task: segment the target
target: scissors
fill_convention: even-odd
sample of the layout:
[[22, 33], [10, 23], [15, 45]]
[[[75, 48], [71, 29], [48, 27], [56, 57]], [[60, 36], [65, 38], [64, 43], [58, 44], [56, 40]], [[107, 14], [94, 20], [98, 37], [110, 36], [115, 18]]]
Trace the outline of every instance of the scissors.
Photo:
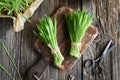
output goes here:
[[[84, 62], [84, 66], [85, 68], [89, 68], [92, 67], [92, 71], [94, 73], [94, 75], [97, 75], [100, 74], [102, 71], [101, 63], [103, 62], [103, 60], [114, 48], [116, 46], [115, 44], [113, 46], [110, 45], [112, 44], [112, 40], [109, 41], [105, 49], [104, 49], [104, 51], [103, 51], [102, 55], [98, 57], [97, 59], [88, 59]], [[97, 66], [96, 66], [96, 63], [97, 63]], [[111, 46], [111, 47], [110, 46]]]

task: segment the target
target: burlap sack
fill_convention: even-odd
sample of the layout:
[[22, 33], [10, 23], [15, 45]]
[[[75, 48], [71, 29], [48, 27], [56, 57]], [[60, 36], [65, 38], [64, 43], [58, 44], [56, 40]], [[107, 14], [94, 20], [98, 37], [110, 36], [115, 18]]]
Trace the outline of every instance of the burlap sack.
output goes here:
[[[25, 18], [28, 18], [31, 17], [34, 14], [35, 11], [43, 1], [43, 0], [36, 0], [30, 6], [29, 8], [24, 11], [24, 13], [21, 15], [20, 14], [17, 14], [17, 17], [14, 17], [14, 16], [0, 15], [0, 17], [2, 17], [2, 18], [10, 18], [13, 19], [13, 27], [15, 32], [18, 32], [24, 29], [24, 24], [26, 22], [26, 19]], [[25, 16], [23, 17], [23, 16]], [[26, 17], [24, 18], [24, 17]]]

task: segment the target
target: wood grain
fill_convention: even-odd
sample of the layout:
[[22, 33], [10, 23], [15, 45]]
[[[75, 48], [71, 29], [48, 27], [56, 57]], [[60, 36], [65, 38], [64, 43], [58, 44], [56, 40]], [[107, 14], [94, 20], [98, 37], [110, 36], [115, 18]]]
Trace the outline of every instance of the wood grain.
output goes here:
[[[13, 57], [15, 62], [17, 65], [18, 66], [23, 78], [23, 80], [29, 80], [27, 79], [26, 78], [27, 74], [26, 74], [30, 67], [34, 64], [40, 59], [41, 55], [36, 53], [34, 49], [34, 39], [35, 37], [32, 32], [35, 28], [37, 22], [38, 24], [38, 19], [45, 16], [46, 15], [52, 15], [57, 8], [64, 5], [67, 5], [74, 9], [83, 8], [85, 8], [85, 10], [93, 15], [94, 19], [95, 20], [93, 24], [97, 26], [100, 34], [101, 38], [100, 42], [97, 43], [93, 42], [89, 48], [88, 48], [83, 56], [71, 70], [65, 71], [58, 70], [58, 69], [50, 65], [45, 72], [41, 80], [52, 80], [50, 79], [57, 80], [68, 80], [68, 76], [71, 74], [75, 76], [75, 80], [116, 80], [120, 80], [120, 53], [119, 55], [120, 51], [120, 0], [44, 0], [44, 2], [40, 6], [35, 13], [31, 18], [32, 23], [27, 23], [25, 24], [25, 28], [22, 32], [18, 33], [13, 32], [12, 27], [12, 21], [7, 19], [0, 19], [0, 39], [2, 39], [4, 41], [8, 48], [10, 52], [12, 57]], [[82, 66], [84, 61], [85, 60], [89, 58], [95, 58], [100, 55], [104, 48], [106, 43], [110, 40], [111, 38], [117, 46], [111, 53], [110, 55], [105, 58], [103, 64], [102, 62], [103, 73], [98, 76], [93, 76], [90, 69], [87, 70], [88, 74], [88, 76], [84, 74], [84, 67]], [[19, 80], [18, 76], [16, 72], [5, 54], [4, 53], [3, 49], [0, 47], [0, 61], [16, 79], [17, 80]], [[0, 80], [10, 80], [2, 70], [0, 68]], [[91, 75], [94, 78], [92, 79], [90, 78]]]

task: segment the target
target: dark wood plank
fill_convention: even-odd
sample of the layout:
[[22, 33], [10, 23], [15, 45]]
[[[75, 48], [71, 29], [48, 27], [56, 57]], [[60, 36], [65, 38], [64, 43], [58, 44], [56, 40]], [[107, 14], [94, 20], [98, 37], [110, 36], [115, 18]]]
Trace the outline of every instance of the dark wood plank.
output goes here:
[[73, 9], [81, 9], [82, 7], [82, 0], [68, 0], [68, 5]]
[[67, 6], [68, 4], [68, 0], [59, 0], [59, 5], [62, 6]]
[[[99, 7], [97, 6], [98, 9], [97, 10], [98, 14], [97, 12], [97, 19], [98, 17], [101, 23], [101, 25], [100, 29], [102, 29], [101, 35], [102, 33], [102, 39], [101, 43], [98, 44], [102, 46], [100, 47], [105, 47], [101, 44], [105, 44], [109, 39], [112, 39], [117, 45], [118, 47], [119, 43], [118, 40], [117, 40], [119, 36], [117, 36], [117, 35], [119, 31], [118, 30], [118, 26], [119, 28], [117, 21], [118, 21], [117, 17], [118, 19], [118, 11], [119, 1], [115, 0], [117, 1], [107, 0], [108, 1], [103, 2], [105, 1], [100, 1], [96, 2], [96, 5], [99, 5]], [[98, 77], [102, 77], [103, 79], [104, 80], [108, 79], [109, 78], [111, 80], [119, 80], [118, 65], [118, 57], [117, 57], [119, 52], [117, 52], [117, 48], [108, 56], [107, 56], [103, 63], [103, 65], [102, 65], [104, 69], [102, 70], [104, 70], [102, 74], [101, 75], [97, 77], [95, 77], [99, 80], [101, 79]], [[100, 48], [99, 48], [99, 49], [103, 50]], [[108, 75], [105, 75], [106, 74]]]
[[[75, 80], [82, 80], [82, 75], [83, 77], [82, 72], [82, 66], [81, 62], [82, 64], [82, 59], [79, 59], [78, 61], [72, 69], [67, 72], [68, 76], [71, 75], [73, 75], [75, 78]], [[82, 0], [68, 0], [68, 5], [73, 9], [81, 9], [82, 7]]]
[[[8, 48], [11, 54], [15, 61], [15, 62], [19, 68], [23, 78], [23, 80], [27, 80], [25, 77], [28, 75], [26, 74], [30, 67], [34, 64], [40, 59], [40, 55], [35, 53], [33, 44], [35, 36], [34, 36], [32, 32], [35, 27], [36, 23], [37, 23], [39, 18], [43, 17], [46, 15], [50, 15], [60, 6], [64, 5], [68, 5], [74, 9], [80, 8], [84, 7], [86, 11], [87, 11], [94, 15], [93, 16], [96, 22], [97, 19], [98, 21], [98, 23], [96, 23], [97, 28], [98, 26], [99, 31], [101, 34], [101, 38], [102, 38], [100, 42], [96, 43], [93, 42], [90, 47], [85, 51], [87, 52], [83, 55], [83, 59], [79, 60], [75, 66], [70, 70], [66, 71], [62, 71], [57, 69], [50, 65], [45, 72], [41, 80], [49, 80], [53, 78], [55, 80], [68, 80], [68, 76], [71, 74], [75, 76], [76, 80], [120, 80], [120, 53], [120, 37], [120, 8], [119, 10], [120, 5], [120, 1], [118, 0], [44, 0], [44, 2], [42, 4], [31, 18], [32, 22], [33, 23], [26, 23], [25, 28], [22, 32], [18, 33], [13, 32], [12, 27], [12, 22], [13, 21], [0, 19], [0, 39], [2, 39], [4, 41]], [[93, 76], [94, 79], [90, 79], [90, 76], [92, 76], [92, 74], [89, 70], [88, 72], [88, 76], [86, 76], [83, 72], [83, 76], [81, 72], [83, 68], [81, 65], [83, 64], [84, 60], [88, 59], [89, 58], [96, 58], [103, 50], [109, 39], [112, 39], [117, 45], [117, 47], [113, 50], [109, 56], [107, 56], [102, 64], [103, 69], [103, 73], [98, 76]], [[17, 80], [19, 80], [18, 76], [16, 72], [11, 64], [9, 60], [4, 53], [3, 49], [0, 46], [0, 61], [16, 79]], [[2, 70], [0, 68], [0, 80], [10, 80]]]
[[[100, 55], [108, 41], [111, 39], [118, 45], [119, 45], [118, 40], [117, 42], [118, 37], [117, 39], [118, 36], [117, 35], [119, 31], [118, 30], [118, 23], [116, 23], [118, 19], [117, 20], [118, 14], [118, 13], [114, 13], [117, 11], [118, 12], [118, 4], [116, 4], [120, 2], [115, 3], [117, 2], [111, 0], [103, 1], [105, 0], [97, 1], [95, 0], [91, 5], [94, 7], [92, 8], [88, 8], [88, 5], [91, 3], [89, 1], [84, 1], [82, 2], [84, 3], [86, 7], [85, 9], [90, 12], [89, 10], [92, 9], [94, 9], [94, 10], [91, 11], [94, 12], [94, 11], [96, 8], [95, 14], [93, 13], [95, 18], [96, 19], [98, 19], [100, 26], [98, 27], [99, 29], [100, 35], [101, 33], [101, 38], [102, 38], [100, 42], [96, 44], [96, 48], [93, 49], [96, 49], [96, 51], [94, 55], [96, 56], [96, 57]], [[108, 80], [106, 79], [115, 80], [119, 80], [118, 75], [119, 77], [119, 75], [118, 71], [116, 71], [118, 68], [118, 58], [117, 56], [119, 52], [118, 52], [116, 48], [111, 54], [106, 57], [102, 65], [103, 69], [103, 73], [98, 76], [95, 77], [96, 80]], [[89, 4], [87, 4], [88, 2], [89, 2]], [[114, 29], [113, 27], [114, 25]], [[93, 6], [94, 5], [96, 6]]]
[[[66, 74], [66, 71], [58, 70], [58, 80], [67, 80], [68, 76], [68, 74]], [[59, 0], [59, 6], [65, 6], [66, 5], [67, 7], [68, 3], [68, 0]]]
[[[83, 79], [88, 80], [95, 80], [95, 76], [93, 75], [91, 69], [92, 71], [92, 68], [88, 69], [84, 68], [84, 64], [85, 60], [90, 59], [94, 59], [95, 58], [96, 50], [95, 52], [96, 48], [96, 44], [93, 42], [86, 51], [86, 52], [83, 56]], [[82, 0], [82, 8], [86, 10], [84, 11], [87, 11], [90, 15], [91, 13], [94, 18], [95, 16], [95, 5], [93, 1], [91, 0], [92, 1], [88, 0]]]
[[[20, 54], [20, 50], [18, 50], [20, 47], [20, 43], [18, 43], [15, 42], [19, 41], [19, 39], [16, 40], [16, 38], [19, 38], [21, 36], [15, 37], [18, 36], [14, 33], [16, 32], [13, 32], [12, 27], [12, 20], [8, 19], [2, 19], [2, 21], [1, 19], [2, 23], [0, 27], [1, 27], [0, 30], [1, 30], [0, 34], [2, 34], [0, 38], [0, 40], [1, 38], [3, 42], [4, 41], [6, 45], [7, 46], [10, 53], [10, 54], [14, 60], [16, 64], [18, 63], [17, 67], [18, 65], [19, 67], [20, 56], [19, 58]], [[16, 71], [14, 69], [5, 53], [5, 52], [1, 47], [0, 45], [0, 51], [1, 55], [0, 60], [1, 58], [0, 63], [3, 64], [6, 68], [13, 76], [14, 77], [17, 79], [18, 75], [16, 75]], [[0, 77], [1, 80], [9, 80], [11, 79], [7, 77], [5, 73], [1, 70], [0, 73], [1, 76]], [[15, 43], [16, 43], [17, 44], [13, 44]]]

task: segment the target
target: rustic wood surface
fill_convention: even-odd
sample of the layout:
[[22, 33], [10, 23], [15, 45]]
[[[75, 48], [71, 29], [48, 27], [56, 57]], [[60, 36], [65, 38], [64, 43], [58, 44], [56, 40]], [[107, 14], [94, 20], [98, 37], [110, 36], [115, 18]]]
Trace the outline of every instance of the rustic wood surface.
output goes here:
[[[35, 27], [36, 23], [38, 23], [38, 19], [45, 16], [46, 15], [52, 15], [52, 13], [61, 6], [64, 5], [69, 5], [71, 8], [76, 9], [80, 8], [80, 9], [84, 8], [85, 10], [93, 15], [94, 19], [95, 20], [93, 24], [97, 26], [98, 26], [99, 31], [101, 39], [98, 43], [93, 42], [82, 57], [72, 69], [67, 71], [62, 71], [51, 65], [49, 65], [49, 66], [42, 77], [42, 79], [40, 80], [68, 80], [69, 75], [71, 75], [71, 74], [75, 76], [75, 80], [120, 80], [120, 61], [119, 63], [120, 57], [119, 59], [120, 53], [119, 55], [120, 51], [120, 25], [120, 0], [44, 0], [44, 1], [40, 7], [39, 7], [35, 13], [31, 18], [32, 23], [26, 23], [25, 25], [25, 29], [19, 33], [17, 33], [13, 32], [12, 25], [12, 21], [8, 19], [0, 19], [0, 39], [2, 39], [4, 41], [8, 48], [10, 52], [12, 57], [13, 57], [15, 62], [17, 65], [18, 66], [23, 78], [23, 80], [27, 80], [27, 73], [31, 66], [37, 62], [41, 57], [41, 55], [36, 53], [33, 45], [35, 36], [34, 36], [32, 31], [36, 28]], [[110, 39], [112, 39], [117, 46], [116, 47], [111, 53], [111, 54], [107, 56], [102, 64], [103, 71], [100, 75], [96, 76], [93, 75], [91, 71], [91, 69], [85, 70], [83, 66], [83, 62], [87, 59], [91, 58], [95, 58], [99, 56], [103, 50], [105, 46]], [[4, 65], [10, 73], [14, 76], [16, 80], [19, 80], [18, 75], [17, 75], [15, 70], [11, 64], [9, 60], [5, 54], [4, 50], [0, 47], [0, 63]], [[10, 78], [6, 76], [6, 75], [0, 68], [0, 80], [10, 80]], [[86, 74], [87, 72], [87, 76]]]
[[[64, 56], [64, 60], [62, 64], [58, 66], [56, 66], [63, 70], [67, 70], [72, 68], [78, 60], [78, 59], [69, 55], [70, 47], [70, 41], [69, 34], [67, 28], [67, 26], [65, 20], [65, 14], [69, 14], [72, 10], [70, 7], [66, 6], [63, 6], [59, 8], [59, 10], [58, 8], [54, 14], [54, 16], [52, 16], [54, 19], [55, 15], [57, 19], [57, 39], [58, 45], [63, 56]], [[95, 26], [91, 25], [90, 25], [88, 29], [87, 29], [85, 34], [81, 42], [81, 51], [80, 49], [81, 56], [83, 54], [90, 44], [91, 44], [98, 34], [98, 30]], [[50, 49], [45, 43], [38, 38], [37, 39], [35, 43], [35, 47], [42, 55], [46, 60], [51, 61], [52, 64], [53, 62], [52, 55]]]

